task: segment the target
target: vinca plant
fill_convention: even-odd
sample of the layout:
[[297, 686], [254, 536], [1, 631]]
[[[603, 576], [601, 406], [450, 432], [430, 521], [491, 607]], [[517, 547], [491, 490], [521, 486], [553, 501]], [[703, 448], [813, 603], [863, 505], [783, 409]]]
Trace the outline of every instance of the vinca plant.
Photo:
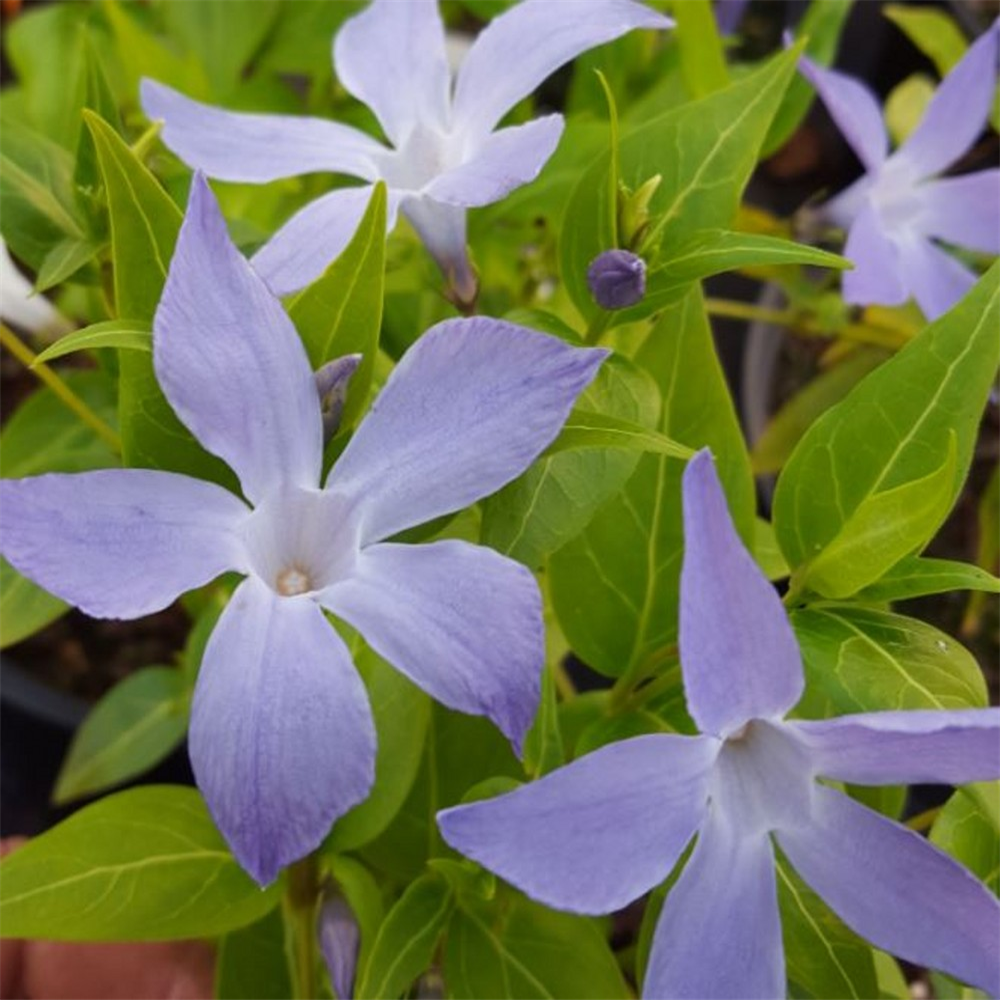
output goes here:
[[[13, 77], [0, 98], [3, 388], [14, 400], [0, 434], [0, 621], [7, 676], [78, 643], [99, 695], [73, 737], [51, 792], [57, 816], [0, 862], [0, 933], [26, 951], [39, 941], [126, 943], [205, 941], [217, 998], [887, 998], [1000, 996], [1000, 757], [996, 375], [1000, 354], [1000, 181], [995, 133], [1000, 26], [926, 7], [811, 0], [798, 23], [785, 23], [785, 5], [675, 0], [84, 0], [5, 10], [5, 47]], [[920, 70], [880, 97], [836, 60], [856, 18], [872, 18]], [[94, 620], [110, 620], [133, 663], [124, 677], [101, 680]], [[767, 185], [805, 161], [795, 205], [779, 211]], [[191, 781], [151, 782], [151, 767], [189, 760]], [[760, 428], [747, 419], [754, 393], [769, 416]], [[765, 342], [775, 364], [751, 363]]]

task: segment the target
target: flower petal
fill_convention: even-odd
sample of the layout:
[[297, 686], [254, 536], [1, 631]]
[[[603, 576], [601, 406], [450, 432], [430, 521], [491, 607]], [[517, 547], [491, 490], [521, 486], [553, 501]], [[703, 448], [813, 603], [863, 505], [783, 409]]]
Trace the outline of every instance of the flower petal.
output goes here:
[[367, 796], [374, 779], [375, 733], [367, 695], [346, 647], [313, 600], [305, 597], [282, 598], [252, 576], [239, 586], [208, 641], [194, 696], [189, 742], [193, 771], [214, 819], [240, 864], [262, 885], [272, 882], [282, 867], [316, 849], [334, 821]]
[[927, 319], [933, 320], [949, 310], [967, 293], [977, 280], [975, 273], [929, 240], [913, 234], [905, 234], [898, 242], [903, 272], [913, 295]]
[[540, 596], [534, 577], [525, 567], [486, 548], [451, 540], [425, 545], [376, 544], [361, 552], [355, 572], [321, 593], [321, 603], [357, 629], [376, 652], [441, 703], [458, 711], [489, 716], [518, 749], [537, 709], [544, 656], [544, 634]]
[[580, 913], [601, 914], [620, 909], [665, 879], [706, 814], [708, 777], [719, 745], [713, 738], [649, 734], [606, 746], [508, 794], [439, 812], [438, 825], [447, 843], [548, 906]]
[[885, 160], [888, 152], [888, 137], [883, 123], [881, 107], [876, 97], [864, 83], [838, 71], [825, 68], [804, 56], [799, 59], [798, 68], [816, 90], [832, 118], [868, 172], [875, 172]]
[[164, 121], [162, 140], [177, 156], [190, 166], [220, 180], [239, 182], [262, 183], [282, 178], [321, 171], [342, 173], [372, 181], [378, 176], [376, 162], [386, 151], [381, 144], [358, 130], [329, 120], [309, 117], [231, 112], [201, 103], [151, 79], [143, 79], [140, 88], [142, 107], [149, 119]]
[[736, 534], [710, 452], [706, 448], [689, 461], [683, 477], [685, 551], [681, 577], [679, 644], [688, 709], [703, 732], [726, 735], [753, 718], [780, 716], [800, 699], [804, 683], [800, 652], [780, 599]]
[[524, 0], [496, 18], [479, 34], [458, 74], [454, 105], [454, 126], [473, 135], [487, 134], [513, 105], [531, 93], [549, 76], [566, 63], [587, 50], [611, 41], [637, 28], [664, 29], [674, 25], [672, 20], [633, 0]]
[[315, 486], [318, 482], [322, 453], [322, 417], [313, 375], [302, 343], [278, 300], [233, 245], [216, 202], [202, 175], [195, 175], [189, 205], [154, 322], [154, 365], [161, 387], [180, 418], [208, 450], [224, 459], [238, 475], [246, 495], [254, 503], [281, 485]]
[[53, 593], [95, 617], [136, 618], [164, 609], [185, 591], [199, 587], [228, 570], [245, 570], [245, 558], [238, 531], [251, 512], [237, 497], [218, 486], [173, 473], [132, 469], [0, 480], [0, 505], [3, 513], [0, 551], [18, 570]]
[[[307, 204], [288, 220], [252, 258], [251, 264], [276, 295], [285, 295], [305, 287], [321, 276], [328, 266], [345, 248], [355, 233], [371, 197], [373, 189], [369, 186], [336, 189]], [[390, 189], [387, 201], [387, 233], [395, 226], [399, 196]]]
[[845, 716], [818, 721], [798, 721], [790, 722], [807, 741], [817, 773], [825, 777], [860, 784], [962, 783], [1000, 779], [1000, 708], [949, 711], [889, 711]]
[[775, 863], [768, 835], [743, 836], [739, 828], [712, 814], [702, 828], [692, 854], [675, 886], [670, 890], [656, 928], [642, 990], [643, 997], [709, 1000], [738, 997], [769, 999], [786, 996], [785, 967], [775, 879]]
[[996, 21], [968, 50], [961, 60], [941, 82], [920, 123], [896, 153], [894, 159], [905, 160], [920, 177], [927, 177], [940, 172], [952, 164], [968, 150], [985, 127], [993, 101], [997, 78], [998, 44], [1000, 40], [1000, 21]]
[[917, 189], [922, 208], [917, 225], [923, 235], [939, 238], [966, 248], [994, 254], [1000, 253], [1000, 170], [985, 170], [961, 176], [929, 181]]
[[556, 114], [534, 120], [526, 124], [502, 129], [490, 134], [472, 157], [459, 166], [440, 175], [432, 181], [423, 192], [430, 197], [453, 205], [470, 207], [487, 205], [500, 200], [512, 190], [535, 179], [555, 150], [563, 131], [564, 119]]
[[334, 42], [334, 65], [340, 81], [347, 90], [373, 110], [389, 139], [398, 147], [416, 124], [422, 124], [442, 131], [447, 127], [450, 77], [445, 51], [444, 31], [436, 0], [375, 0], [366, 9], [343, 25]]
[[466, 302], [474, 302], [477, 290], [477, 280], [468, 255], [466, 239], [466, 208], [435, 201], [428, 197], [408, 196], [401, 203], [401, 210], [419, 235], [427, 250], [435, 260], [453, 290]]
[[884, 226], [875, 207], [870, 201], [866, 201], [850, 227], [844, 253], [854, 264], [854, 269], [843, 273], [843, 296], [846, 303], [865, 304], [878, 303], [888, 305], [902, 304], [910, 297], [901, 271], [900, 252]]
[[812, 825], [777, 833], [780, 846], [803, 878], [851, 928], [877, 946], [906, 960], [943, 971], [988, 992], [992, 996], [1000, 995], [1000, 902], [964, 868], [915, 833], [862, 806], [837, 790], [817, 785]]
[[483, 317], [442, 321], [424, 334], [404, 355], [326, 481], [329, 489], [364, 498], [363, 543], [384, 539], [409, 527], [462, 508], [495, 491], [521, 473], [556, 437], [580, 391], [590, 382], [608, 351], [570, 347], [557, 339], [514, 324]]

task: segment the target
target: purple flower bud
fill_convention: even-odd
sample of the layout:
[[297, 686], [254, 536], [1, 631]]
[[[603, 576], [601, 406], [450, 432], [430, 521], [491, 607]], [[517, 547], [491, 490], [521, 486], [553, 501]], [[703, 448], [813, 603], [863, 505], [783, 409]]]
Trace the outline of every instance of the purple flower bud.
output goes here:
[[622, 249], [614, 249], [602, 253], [593, 260], [588, 269], [587, 275], [589, 288], [596, 303], [605, 309], [612, 310], [627, 308], [641, 301], [645, 294], [646, 280], [646, 266], [641, 257]]
[[320, 397], [324, 429], [324, 441], [329, 442], [338, 430], [347, 396], [350, 380], [362, 360], [361, 354], [351, 354], [332, 360], [317, 370], [315, 374], [316, 387]]
[[322, 904], [319, 915], [318, 928], [320, 947], [330, 975], [331, 984], [338, 1000], [352, 1000], [353, 989], [360, 939], [360, 932], [355, 915], [344, 897], [337, 893], [326, 897]]

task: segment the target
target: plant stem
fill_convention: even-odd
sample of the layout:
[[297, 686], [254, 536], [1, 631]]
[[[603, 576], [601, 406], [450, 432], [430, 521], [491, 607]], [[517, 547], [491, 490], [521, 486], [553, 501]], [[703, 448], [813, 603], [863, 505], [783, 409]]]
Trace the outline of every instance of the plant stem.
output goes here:
[[39, 362], [35, 353], [11, 330], [4, 324], [0, 323], [0, 342], [16, 358], [38, 377], [55, 395], [63, 404], [92, 429], [120, 456], [122, 450], [121, 439], [117, 432], [98, 416], [84, 400], [68, 386], [58, 374], [44, 362]]
[[290, 956], [293, 985], [293, 994], [296, 1000], [313, 1000], [319, 995], [317, 975], [318, 963], [317, 936], [317, 917], [320, 893], [319, 868], [315, 854], [311, 854], [290, 866], [287, 872], [287, 886], [282, 902], [286, 926], [286, 945]]
[[634, 696], [634, 690], [640, 681], [653, 672], [658, 665], [676, 656], [678, 651], [676, 645], [669, 645], [656, 650], [649, 655], [632, 663], [613, 685], [609, 697], [608, 708], [611, 713], [615, 714], [629, 707]]
[[556, 688], [563, 701], [567, 701], [575, 697], [577, 693], [574, 682], [568, 673], [561, 659], [557, 659], [552, 662], [551, 667], [552, 673]]
[[589, 325], [583, 337], [585, 343], [589, 345], [594, 345], [598, 343], [602, 335], [609, 325], [611, 318], [611, 313], [606, 310], [602, 310]]
[[941, 811], [941, 807], [937, 806], [920, 813], [905, 821], [905, 825], [909, 828], [919, 832], [922, 832], [929, 829], [932, 825]]
[[758, 321], [787, 327], [809, 336], [824, 337], [839, 337], [856, 342], [898, 351], [910, 339], [899, 331], [871, 324], [849, 323], [837, 330], [827, 330], [808, 317], [795, 309], [772, 309], [732, 300], [706, 297], [705, 304], [708, 315], [751, 321]]

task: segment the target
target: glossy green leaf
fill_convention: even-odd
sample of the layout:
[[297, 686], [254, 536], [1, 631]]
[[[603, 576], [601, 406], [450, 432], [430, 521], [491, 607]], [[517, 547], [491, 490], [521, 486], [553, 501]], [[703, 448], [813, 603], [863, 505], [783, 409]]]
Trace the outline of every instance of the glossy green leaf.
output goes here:
[[85, 225], [79, 216], [72, 185], [73, 160], [69, 152], [45, 136], [5, 117], [3, 124], [3, 142], [0, 148], [0, 215], [3, 237], [12, 252], [37, 271], [51, 252], [67, 240], [82, 241], [86, 239]]
[[[842, 31], [852, 7], [853, 0], [812, 0], [806, 13], [796, 28], [797, 38], [806, 39], [805, 54], [822, 66], [831, 66], [837, 50]], [[803, 77], [796, 75], [790, 83], [772, 123], [762, 150], [762, 157], [767, 157], [782, 147], [803, 121], [813, 101], [815, 93], [810, 84]]]
[[430, 716], [430, 700], [427, 695], [365, 645], [354, 654], [355, 665], [365, 681], [374, 716], [378, 740], [375, 783], [367, 799], [338, 820], [325, 844], [327, 848], [340, 852], [356, 849], [377, 837], [389, 824], [403, 804], [417, 776]]
[[219, 1000], [282, 1000], [292, 995], [292, 982], [285, 945], [285, 929], [281, 909], [276, 907], [255, 923], [225, 935], [219, 943], [216, 964], [215, 997]]
[[876, 581], [902, 558], [922, 547], [946, 516], [951, 506], [956, 468], [956, 442], [953, 434], [949, 437], [945, 461], [928, 475], [893, 488], [864, 497], [843, 524], [839, 532], [814, 559], [805, 564], [792, 582], [829, 598], [845, 598]]
[[239, 82], [241, 74], [261, 47], [273, 28], [281, 6], [278, 0], [201, 0], [177, 3], [171, 0], [157, 4], [169, 33], [181, 42], [185, 49], [195, 55], [206, 73], [213, 92], [224, 95]]
[[563, 997], [599, 1000], [629, 997], [629, 992], [613, 953], [594, 919], [553, 911], [518, 895], [496, 909], [468, 906], [456, 911], [449, 924], [443, 971], [448, 996], [460, 1000], [493, 997], [520, 1000]]
[[[618, 447], [620, 435], [614, 435], [614, 448], [582, 448], [540, 458], [520, 477], [484, 502], [481, 542], [535, 569], [546, 557], [581, 531], [604, 502], [618, 492], [635, 469], [641, 453]], [[660, 403], [656, 384], [648, 374], [616, 354], [604, 362], [593, 382], [583, 392], [578, 402], [591, 413], [623, 419], [646, 430], [656, 425]]]
[[624, 450], [655, 453], [683, 460], [690, 458], [694, 453], [691, 449], [659, 432], [647, 429], [633, 422], [578, 408], [572, 411], [558, 436], [544, 453], [546, 457], [573, 450], [618, 448]]
[[875, 603], [899, 600], [959, 590], [967, 590], [995, 594], [1000, 593], [1000, 578], [975, 565], [951, 560], [912, 556], [902, 560], [876, 582], [863, 590], [857, 595], [858, 599]]
[[983, 782], [967, 785], [957, 789], [941, 810], [931, 830], [930, 840], [965, 866], [995, 894], [1000, 895], [1000, 782]]
[[388, 913], [380, 929], [367, 963], [359, 972], [355, 995], [376, 1000], [393, 1000], [404, 995], [412, 984], [429, 966], [438, 942], [453, 908], [453, 897], [448, 881], [436, 874], [427, 874], [412, 883]]
[[[623, 135], [619, 150], [622, 180], [633, 191], [657, 173], [663, 178], [650, 204], [664, 260], [701, 230], [731, 227], [744, 188], [755, 165], [760, 146], [794, 69], [798, 51], [793, 49], [774, 57], [767, 65], [722, 90], [659, 115]], [[594, 203], [604, 195], [611, 154], [606, 152], [582, 175], [567, 204], [560, 244], [561, 275], [574, 304], [589, 323], [603, 315], [590, 296], [586, 278], [587, 265], [600, 253], [612, 247], [608, 213]], [[629, 309], [615, 315], [615, 323], [628, 318]]]
[[[680, 485], [683, 463], [666, 456], [645, 454], [623, 489], [607, 501], [583, 532], [552, 555], [549, 565], [550, 595], [561, 626], [574, 651], [590, 666], [609, 676], [617, 676], [675, 640], [682, 544]], [[634, 358], [656, 380], [663, 398], [659, 431], [693, 448], [711, 445], [737, 525], [747, 541], [752, 541], [755, 497], [743, 438], [714, 348], [700, 291], [696, 288], [677, 304], [665, 310]]]
[[776, 865], [778, 894], [787, 974], [791, 996], [798, 998], [873, 998], [879, 995], [872, 949], [840, 921], [782, 858]]
[[341, 423], [342, 429], [350, 428], [362, 410], [372, 383], [381, 323], [385, 267], [386, 189], [382, 182], [375, 186], [368, 207], [350, 243], [317, 281], [297, 295], [289, 305], [289, 314], [300, 334], [314, 368], [318, 368], [333, 358], [354, 353], [362, 354], [362, 361], [352, 377]]
[[819, 604], [791, 612], [791, 618], [802, 652], [808, 688], [798, 709], [808, 716], [887, 710], [932, 709], [959, 709], [987, 706], [987, 694], [982, 672], [974, 657], [955, 639], [920, 621], [877, 609], [833, 604]]
[[131, 674], [116, 685], [95, 705], [75, 734], [60, 771], [53, 794], [54, 803], [60, 804], [104, 790], [143, 773], [164, 758], [179, 745], [187, 729], [190, 691], [185, 675], [179, 669], [164, 667], [148, 667]]
[[149, 354], [152, 350], [152, 331], [148, 321], [121, 319], [100, 322], [70, 333], [61, 338], [39, 354], [36, 360], [41, 363], [79, 351], [112, 348], [143, 351]]
[[[801, 440], [779, 478], [774, 499], [773, 520], [782, 551], [794, 569], [817, 557], [869, 499], [916, 482], [939, 470], [948, 452], [950, 436], [955, 435], [957, 461], [949, 498], [957, 496], [969, 466], [981, 416], [1000, 356], [1000, 338], [995, 337], [1000, 320], [1000, 265], [995, 265], [956, 307], [920, 332], [907, 346], [864, 379], [845, 399], [822, 415]], [[923, 527], [923, 542], [930, 538], [937, 525], [928, 520]]]
[[804, 434], [820, 415], [844, 398], [862, 378], [877, 367], [890, 355], [878, 348], [862, 348], [851, 353], [846, 359], [811, 379], [801, 388], [772, 416], [763, 432], [753, 445], [751, 456], [754, 471], [759, 474], [777, 472], [781, 469]]
[[722, 42], [710, 0], [683, 0], [672, 4], [671, 11], [676, 21], [676, 37], [679, 50], [681, 75], [688, 93], [693, 98], [703, 98], [725, 87], [729, 82]]
[[211, 821], [203, 801], [195, 789], [170, 786], [148, 786], [117, 793], [84, 808], [4, 859], [0, 866], [2, 889], [0, 915], [5, 935], [56, 940], [166, 940], [215, 935], [249, 924], [272, 908], [278, 900], [277, 886], [262, 891], [236, 863]]
[[[164, 285], [182, 219], [180, 210], [154, 177], [113, 129], [98, 117], [85, 110], [84, 118], [94, 140], [106, 191], [110, 217], [116, 310], [119, 316], [151, 323]], [[129, 465], [179, 472], [214, 481], [236, 488], [235, 477], [221, 461], [205, 452], [176, 417], [162, 393], [154, 375], [151, 354], [126, 349], [120, 353], [120, 418], [125, 462]]]

